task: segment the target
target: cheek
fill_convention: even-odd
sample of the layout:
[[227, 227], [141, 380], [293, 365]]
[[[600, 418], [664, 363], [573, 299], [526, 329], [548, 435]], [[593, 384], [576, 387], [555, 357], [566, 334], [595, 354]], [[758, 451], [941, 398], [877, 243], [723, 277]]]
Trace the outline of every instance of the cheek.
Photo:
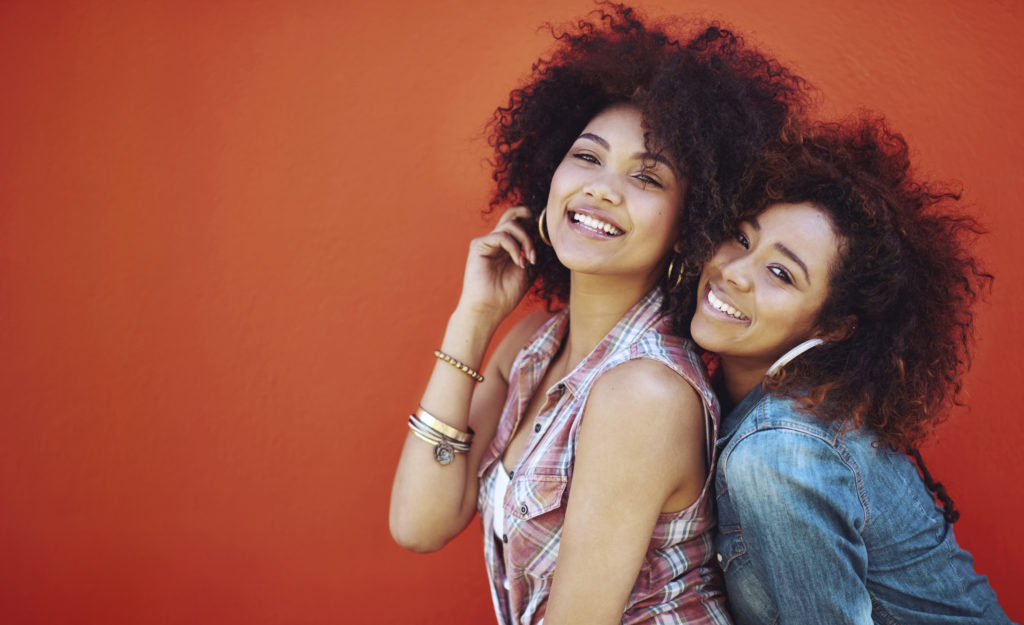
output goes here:
[[655, 234], [662, 243], [670, 247], [675, 243], [677, 226], [679, 221], [679, 207], [662, 199], [648, 203], [643, 213], [648, 215], [645, 225], [648, 231]]
[[807, 305], [807, 302], [796, 302], [790, 301], [780, 303], [772, 316], [772, 320], [776, 327], [775, 335], [791, 347], [811, 337], [814, 332], [814, 327], [819, 308]]
[[552, 176], [549, 188], [549, 201], [558, 197], [563, 190], [571, 184], [572, 173], [564, 161], [557, 168]]

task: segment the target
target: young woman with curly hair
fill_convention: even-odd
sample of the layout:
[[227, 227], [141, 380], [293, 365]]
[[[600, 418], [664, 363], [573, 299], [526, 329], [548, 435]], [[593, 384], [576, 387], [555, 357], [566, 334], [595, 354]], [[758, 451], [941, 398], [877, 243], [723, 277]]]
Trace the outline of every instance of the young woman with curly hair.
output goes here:
[[[507, 206], [493, 231], [471, 242], [460, 298], [449, 320], [420, 409], [413, 416], [392, 489], [390, 529], [398, 544], [415, 551], [435, 551], [464, 529], [480, 510], [493, 600], [500, 623], [727, 623], [720, 577], [712, 562], [713, 514], [709, 491], [718, 408], [702, 365], [688, 340], [675, 335], [672, 321], [690, 309], [700, 261], [728, 222], [725, 213], [739, 180], [764, 145], [781, 132], [803, 99], [801, 81], [724, 30], [710, 26], [683, 40], [646, 26], [627, 7], [608, 6], [594, 18], [558, 35], [559, 47], [549, 59], [539, 61], [528, 84], [512, 92], [508, 106], [498, 109], [492, 127], [496, 154], [494, 207]], [[552, 310], [526, 317], [497, 347], [482, 373], [478, 371], [494, 332], [532, 285]]]
[[971, 556], [957, 546], [951, 524], [957, 516], [950, 498], [925, 470], [916, 446], [957, 399], [972, 340], [972, 306], [989, 279], [966, 246], [979, 229], [972, 219], [955, 211], [957, 195], [913, 178], [906, 143], [877, 119], [821, 126], [771, 150], [750, 178], [738, 205], [746, 208], [735, 236], [720, 245], [702, 271], [691, 332], [698, 345], [718, 355], [723, 405], [734, 406], [723, 420], [715, 480], [720, 525], [716, 544], [734, 620], [744, 624], [793, 623], [851, 623], [990, 624], [1008, 622], [985, 578], [975, 573]]

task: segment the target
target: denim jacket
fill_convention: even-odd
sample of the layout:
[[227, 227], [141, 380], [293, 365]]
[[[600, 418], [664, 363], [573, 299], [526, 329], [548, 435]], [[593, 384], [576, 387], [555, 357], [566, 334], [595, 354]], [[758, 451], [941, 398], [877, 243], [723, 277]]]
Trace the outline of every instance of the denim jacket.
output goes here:
[[996, 624], [1009, 622], [986, 578], [974, 572], [972, 556], [957, 545], [953, 532], [909, 457], [880, 446], [870, 428], [848, 430], [843, 423], [826, 423], [795, 408], [790, 399], [772, 397], [756, 387], [722, 422], [716, 482], [719, 523], [716, 545], [733, 617], [737, 624], [872, 623], [899, 624]]

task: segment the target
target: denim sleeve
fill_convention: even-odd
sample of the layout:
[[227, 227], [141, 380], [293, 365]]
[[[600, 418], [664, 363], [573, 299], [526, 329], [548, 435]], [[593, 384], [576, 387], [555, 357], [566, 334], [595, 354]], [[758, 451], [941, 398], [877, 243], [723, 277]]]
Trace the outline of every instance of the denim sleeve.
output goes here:
[[772, 429], [754, 432], [737, 443], [729, 455], [725, 469], [729, 498], [739, 521], [743, 541], [752, 566], [778, 610], [780, 624], [815, 623], [871, 623], [871, 600], [866, 588], [867, 552], [860, 532], [865, 522], [865, 509], [858, 495], [858, 476], [835, 449], [822, 439], [796, 430]]

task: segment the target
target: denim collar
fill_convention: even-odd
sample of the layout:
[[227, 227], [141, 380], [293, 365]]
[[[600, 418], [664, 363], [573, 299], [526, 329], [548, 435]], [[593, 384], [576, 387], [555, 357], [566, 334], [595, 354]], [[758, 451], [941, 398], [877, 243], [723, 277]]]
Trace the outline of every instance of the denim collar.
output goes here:
[[717, 448], [723, 448], [728, 442], [747, 416], [761, 400], [766, 395], [762, 384], [758, 384], [736, 405], [722, 421], [720, 431], [720, 435], [716, 444]]

